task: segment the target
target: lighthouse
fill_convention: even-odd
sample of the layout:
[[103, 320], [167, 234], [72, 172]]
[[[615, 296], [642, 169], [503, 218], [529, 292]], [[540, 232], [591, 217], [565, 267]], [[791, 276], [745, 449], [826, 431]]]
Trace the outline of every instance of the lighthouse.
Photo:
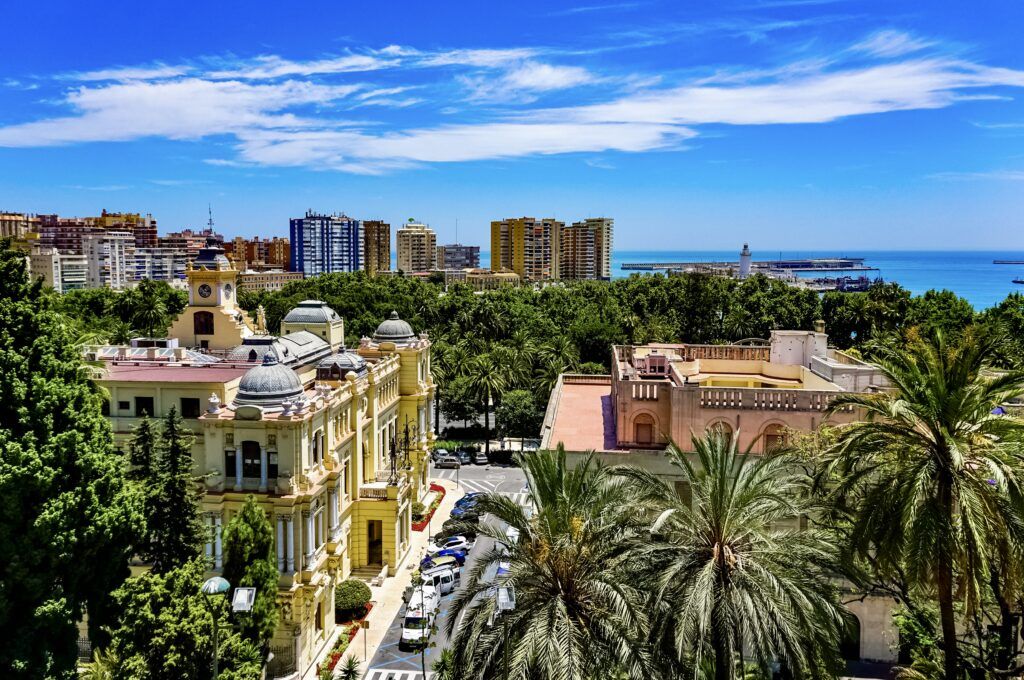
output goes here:
[[746, 278], [750, 275], [751, 269], [751, 252], [747, 243], [744, 243], [740, 254], [739, 265], [739, 277], [741, 280]]

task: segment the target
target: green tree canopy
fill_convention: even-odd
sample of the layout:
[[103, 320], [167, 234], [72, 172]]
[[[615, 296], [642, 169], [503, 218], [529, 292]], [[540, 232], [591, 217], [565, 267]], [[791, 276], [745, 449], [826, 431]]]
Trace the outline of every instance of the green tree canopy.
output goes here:
[[103, 638], [98, 627], [110, 620], [110, 594], [128, 575], [127, 562], [143, 522], [137, 500], [124, 478], [126, 458], [113, 448], [110, 427], [101, 413], [102, 399], [83, 368], [68, 329], [39, 284], [27, 281], [24, 255], [0, 245], [0, 394], [0, 524], [0, 658], [3, 676], [13, 678], [74, 677], [77, 652], [77, 623], [87, 611], [97, 639]]
[[276, 600], [279, 575], [273, 555], [273, 529], [265, 511], [261, 508], [255, 497], [250, 494], [241, 510], [232, 517], [224, 530], [224, 560], [223, 577], [234, 587], [256, 587], [256, 598], [251, 612], [237, 615], [239, 633], [265, 654], [269, 651], [269, 644], [277, 625], [278, 615]]

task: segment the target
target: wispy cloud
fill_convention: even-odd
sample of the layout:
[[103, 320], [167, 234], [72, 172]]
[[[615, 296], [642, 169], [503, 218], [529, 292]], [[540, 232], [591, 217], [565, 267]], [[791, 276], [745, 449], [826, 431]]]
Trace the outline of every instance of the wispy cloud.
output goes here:
[[877, 31], [863, 41], [853, 46], [852, 50], [873, 56], [886, 58], [897, 57], [917, 52], [937, 44], [933, 41], [915, 36], [907, 32], [889, 29]]
[[91, 186], [85, 185], [65, 185], [64, 188], [74, 190], [97, 192], [113, 192], [127, 190], [133, 188], [129, 185], [113, 184], [107, 185], [95, 185]]
[[459, 81], [467, 87], [473, 100], [507, 101], [519, 97], [527, 101], [535, 101], [533, 94], [571, 88], [592, 82], [596, 79], [587, 69], [575, 66], [560, 66], [530, 61], [526, 61], [511, 68], [498, 78], [488, 75], [479, 74], [460, 77]]
[[[1007, 95], [1002, 89], [1024, 87], [1024, 72], [941, 55], [915, 57], [913, 53], [935, 43], [907, 34], [874, 32], [857, 45], [767, 68], [734, 68], [662, 79], [646, 74], [607, 74], [567, 60], [569, 55], [542, 48], [474, 49], [422, 51], [408, 46], [391, 46], [300, 62], [273, 55], [250, 60], [200, 58], [186, 75], [168, 77], [160, 64], [137, 68], [135, 76], [151, 71], [150, 77], [129, 77], [123, 68], [107, 70], [105, 79], [81, 81], [60, 101], [71, 113], [0, 127], [0, 146], [28, 147], [159, 138], [185, 140], [212, 138], [227, 142], [235, 153], [204, 161], [221, 167], [294, 166], [362, 173], [377, 173], [420, 165], [573, 153], [634, 152], [688, 148], [696, 135], [714, 136], [714, 125], [822, 124], [848, 117], [947, 107], [973, 99]], [[366, 69], [429, 69], [436, 69], [429, 84], [402, 82], [400, 72], [374, 79]], [[380, 107], [398, 109], [418, 104], [432, 104], [414, 126], [398, 112], [377, 116]], [[730, 25], [733, 31], [770, 30], [762, 24]], [[345, 119], [345, 112], [357, 109], [369, 112], [364, 120]], [[870, 54], [878, 59], [865, 63], [857, 54]]]
[[152, 179], [148, 181], [155, 185], [169, 187], [174, 187], [195, 185], [202, 184], [208, 184], [211, 182], [207, 180], [189, 179]]
[[957, 171], [934, 173], [927, 178], [944, 181], [973, 181], [986, 180], [1009, 181], [1024, 181], [1024, 170], [1000, 169], [998, 170], [967, 172], [955, 172]]
[[596, 12], [615, 11], [621, 11], [635, 9], [650, 4], [649, 2], [620, 2], [604, 4], [584, 5], [556, 11], [550, 12], [548, 16], [565, 16]]

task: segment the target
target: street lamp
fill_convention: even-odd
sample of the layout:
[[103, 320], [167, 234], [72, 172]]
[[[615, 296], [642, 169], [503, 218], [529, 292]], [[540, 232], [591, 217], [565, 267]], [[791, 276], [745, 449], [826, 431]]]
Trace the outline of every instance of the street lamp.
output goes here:
[[219, 672], [219, 661], [218, 656], [219, 652], [218, 641], [218, 618], [212, 607], [210, 596], [218, 596], [225, 595], [231, 588], [230, 583], [225, 579], [216, 575], [207, 580], [200, 589], [202, 593], [207, 607], [211, 614], [213, 621], [213, 680], [217, 680]]
[[[499, 586], [496, 592], [496, 606], [498, 611], [502, 613], [514, 611], [516, 607], [516, 601], [514, 587], [511, 585]], [[508, 680], [509, 676], [509, 672], [508, 651], [509, 643], [507, 631], [507, 617], [502, 615], [503, 635], [504, 679]]]

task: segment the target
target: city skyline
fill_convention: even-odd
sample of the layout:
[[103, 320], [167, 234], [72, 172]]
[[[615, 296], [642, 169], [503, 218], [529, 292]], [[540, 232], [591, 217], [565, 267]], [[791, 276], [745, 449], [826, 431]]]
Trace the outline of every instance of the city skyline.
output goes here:
[[[616, 250], [732, 250], [745, 239], [775, 250], [1021, 249], [1024, 208], [1024, 114], [1017, 99], [1024, 84], [1024, 61], [1015, 43], [1024, 9], [990, 4], [972, 7], [968, 16], [957, 5], [796, 0], [748, 0], [695, 9], [658, 1], [539, 4], [487, 8], [405, 6], [386, 21], [369, 8], [312, 7], [316, 22], [270, 4], [249, 4], [243, 23], [234, 8], [141, 8], [114, 2], [99, 10], [62, 3], [7, 10], [11, 49], [0, 71], [0, 209], [85, 215], [107, 210], [153, 213], [163, 232], [204, 225], [209, 202], [224, 237], [287, 235], [289, 219], [309, 208], [402, 225], [411, 216], [437, 230], [439, 243], [463, 242], [487, 247], [490, 221], [524, 214], [570, 221], [596, 215], [616, 218]], [[47, 26], [49, 50], [27, 49], [39, 26]], [[72, 48], [83, 34], [91, 36], [89, 52]], [[143, 36], [142, 26], [163, 29]]]

